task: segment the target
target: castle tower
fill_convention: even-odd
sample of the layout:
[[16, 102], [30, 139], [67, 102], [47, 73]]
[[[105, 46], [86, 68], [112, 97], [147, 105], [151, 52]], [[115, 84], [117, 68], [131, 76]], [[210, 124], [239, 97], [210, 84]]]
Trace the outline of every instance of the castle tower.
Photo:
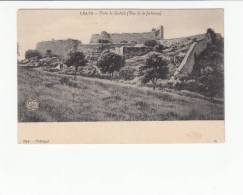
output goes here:
[[160, 34], [160, 39], [164, 39], [164, 28], [162, 24], [159, 28]]

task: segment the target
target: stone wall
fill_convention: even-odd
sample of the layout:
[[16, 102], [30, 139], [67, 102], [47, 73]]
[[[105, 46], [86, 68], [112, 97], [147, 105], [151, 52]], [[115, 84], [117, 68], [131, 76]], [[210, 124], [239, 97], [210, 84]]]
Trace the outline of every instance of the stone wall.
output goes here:
[[152, 48], [148, 47], [140, 47], [132, 46], [121, 44], [83, 44], [78, 47], [78, 51], [82, 51], [88, 58], [93, 58], [91, 59], [96, 60], [99, 56], [103, 50], [107, 49], [111, 50], [111, 51], [123, 56], [127, 59], [131, 58], [135, 56], [141, 56], [146, 54], [151, 51], [152, 51]]
[[125, 57], [126, 60], [135, 56], [141, 56], [146, 54], [151, 51], [152, 51], [152, 48], [148, 47], [138, 47], [121, 44], [88, 44], [86, 45], [80, 45], [80, 48], [79, 46], [78, 50], [83, 52], [85, 55], [93, 58], [93, 60], [96, 60], [99, 56], [103, 50], [108, 49], [113, 52], [120, 55]]
[[[155, 32], [147, 32], [143, 33], [114, 33], [110, 34], [111, 39], [112, 43], [117, 44], [121, 43], [121, 42], [125, 41], [129, 43], [135, 42], [139, 44], [143, 43], [147, 40], [156, 39]], [[91, 36], [90, 43], [98, 43], [99, 39], [100, 39], [100, 35], [98, 34], [94, 34]]]
[[124, 44], [83, 44], [78, 47], [78, 51], [79, 51], [83, 52], [88, 59], [95, 60], [97, 60], [100, 55], [104, 50], [108, 49], [120, 55], [124, 55], [123, 50]]
[[184, 58], [181, 63], [177, 69], [174, 74], [174, 77], [178, 77], [185, 76], [189, 74], [193, 71], [193, 69], [195, 62], [196, 58], [207, 48], [207, 45], [210, 40], [206, 37], [196, 42], [193, 42], [190, 47]]
[[139, 44], [143, 43], [147, 40], [156, 39], [155, 34], [154, 32], [145, 32], [143, 33], [124, 33], [118, 34], [120, 33], [115, 33], [111, 34], [111, 38], [113, 43], [121, 43], [123, 41], [127, 41], [128, 43], [135, 42]]
[[[137, 33], [109, 33], [112, 43], [116, 44], [120, 44], [123, 41], [125, 41], [129, 43], [135, 42], [139, 44], [143, 44], [146, 40], [150, 40], [154, 39], [156, 40], [160, 40], [164, 38], [164, 31], [163, 26], [160, 26], [160, 27], [149, 32]], [[101, 36], [100, 34], [94, 34], [91, 36], [90, 43], [97, 43]]]
[[[84, 52], [85, 56], [92, 57], [95, 59], [99, 56], [102, 51], [106, 49], [109, 49], [121, 55], [123, 55], [123, 50], [119, 49], [125, 45], [123, 44], [81, 44], [81, 42], [77, 40], [69, 39], [67, 40], [59, 40], [45, 41], [37, 43], [36, 50], [37, 50], [44, 56], [48, 50], [51, 50], [52, 54], [54, 54], [59, 56], [63, 59], [67, 58], [70, 51], [79, 51]], [[118, 52], [122, 51], [122, 53]]]
[[152, 51], [152, 48], [141, 46], [140, 47], [132, 46], [132, 44], [81, 44], [81, 42], [76, 40], [70, 40], [72, 39], [68, 40], [58, 40], [39, 42], [36, 47], [36, 48], [43, 56], [46, 54], [47, 50], [51, 50], [52, 54], [58, 55], [59, 56], [63, 59], [65, 60], [67, 58], [70, 51], [79, 51], [83, 52], [86, 57], [90, 60], [92, 61], [96, 61], [102, 52], [106, 49], [108, 49], [118, 54], [124, 56], [126, 60], [135, 56], [140, 56], [144, 55], [149, 52]]
[[100, 38], [99, 34], [92, 34], [90, 40], [90, 44], [93, 44], [96, 43], [94, 44], [98, 43], [99, 38]]
[[127, 59], [137, 56], [142, 56], [148, 53], [148, 52], [152, 51], [152, 48], [148, 47], [124, 47], [123, 50], [123, 54], [125, 58], [126, 59]]
[[59, 56], [64, 59], [66, 59], [69, 52], [71, 51], [75, 51], [80, 47], [81, 43], [81, 41], [76, 40], [72, 39], [69, 39], [65, 40], [57, 40], [45, 41], [37, 43], [36, 48], [42, 55], [45, 55], [47, 51], [47, 50], [51, 50], [51, 53]]

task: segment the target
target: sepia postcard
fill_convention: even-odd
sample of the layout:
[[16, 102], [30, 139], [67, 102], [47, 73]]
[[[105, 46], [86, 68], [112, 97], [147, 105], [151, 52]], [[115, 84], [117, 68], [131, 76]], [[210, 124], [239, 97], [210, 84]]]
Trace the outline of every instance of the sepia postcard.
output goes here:
[[17, 13], [17, 43], [18, 111], [18, 143], [27, 144], [58, 144], [109, 143], [224, 143], [224, 16], [224, 9], [71, 9], [20, 9]]

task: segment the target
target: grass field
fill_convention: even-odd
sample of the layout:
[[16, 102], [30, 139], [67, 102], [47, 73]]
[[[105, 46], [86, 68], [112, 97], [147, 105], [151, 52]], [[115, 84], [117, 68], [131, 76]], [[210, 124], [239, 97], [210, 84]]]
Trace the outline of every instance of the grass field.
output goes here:
[[[177, 93], [165, 92], [157, 90], [154, 91], [148, 88], [140, 88], [135, 86], [131, 86], [111, 81], [91, 78], [87, 78], [79, 76], [76, 79], [72, 76], [63, 75], [55, 73], [46, 72], [29, 68], [18, 67], [18, 116], [19, 122], [33, 122], [50, 121], [48, 122], [60, 121], [64, 122], [71, 121], [135, 121], [153, 120], [155, 121], [162, 120], [220, 120], [224, 118], [224, 110], [223, 103], [213, 103], [203, 98], [187, 95], [181, 95]], [[26, 100], [31, 97], [38, 97], [40, 104], [38, 110], [32, 111], [27, 110], [25, 104]]]

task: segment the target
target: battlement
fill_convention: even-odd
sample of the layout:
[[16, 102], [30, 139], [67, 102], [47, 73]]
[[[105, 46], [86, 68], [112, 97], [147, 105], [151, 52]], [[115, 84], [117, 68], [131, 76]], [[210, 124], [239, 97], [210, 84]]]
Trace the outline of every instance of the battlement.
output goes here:
[[112, 42], [113, 44], [126, 43], [132, 43], [143, 44], [145, 41], [150, 40], [159, 40], [164, 39], [164, 30], [163, 26], [160, 26], [160, 27], [156, 29], [152, 29], [150, 32], [134, 33], [107, 33], [107, 36], [109, 37], [104, 37], [104, 35], [102, 33], [98, 34], [93, 34], [91, 37], [90, 42], [91, 44], [95, 43], [99, 43], [99, 40], [102, 39], [108, 40]]

